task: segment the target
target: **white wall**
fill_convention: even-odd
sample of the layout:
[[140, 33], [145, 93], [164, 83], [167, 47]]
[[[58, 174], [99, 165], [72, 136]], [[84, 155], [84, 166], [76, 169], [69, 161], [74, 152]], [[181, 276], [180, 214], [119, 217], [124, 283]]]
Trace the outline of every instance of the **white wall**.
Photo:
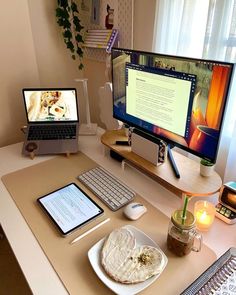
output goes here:
[[[26, 123], [25, 114], [21, 90], [25, 87], [55, 87], [53, 86], [65, 87], [70, 86], [77, 87], [78, 93], [78, 98], [82, 97], [80, 101], [81, 108], [84, 109], [83, 100], [82, 85], [78, 85], [74, 80], [74, 78], [83, 76], [83, 72], [77, 70], [77, 65], [71, 58], [64, 44], [60, 33], [60, 29], [56, 23], [55, 13], [56, 1], [40, 0], [41, 1], [29, 0], [14, 0], [10, 1], [6, 1], [1, 5], [0, 16], [0, 35], [1, 41], [0, 56], [1, 74], [0, 83], [1, 119], [0, 130], [0, 147], [23, 140], [23, 135], [19, 128]], [[84, 121], [84, 112], [81, 112], [81, 120]]]
[[38, 71], [32, 37], [31, 27], [30, 23], [27, 0], [16, 0], [12, 1], [4, 1], [1, 6], [0, 15], [0, 36], [1, 40], [0, 55], [0, 77], [0, 102], [1, 107], [0, 142], [0, 146], [4, 146], [22, 139], [20, 128], [25, 121], [24, 108], [22, 101], [21, 89], [24, 87], [37, 86], [39, 85], [39, 78]]
[[41, 86], [51, 87], [61, 86], [63, 87], [74, 86], [73, 78], [82, 77], [82, 72], [77, 69], [77, 64], [72, 59], [68, 50], [67, 50], [62, 37], [60, 29], [56, 21], [55, 12], [57, 1], [39, 0], [41, 1], [28, 0], [31, 25], [33, 36], [34, 47], [38, 68]]
[[[1, 108], [0, 141], [0, 147], [23, 140], [23, 135], [20, 131], [20, 127], [26, 123], [25, 114], [21, 90], [25, 87], [50, 87], [59, 86], [63, 87], [72, 86], [77, 88], [79, 101], [81, 112], [80, 111], [81, 122], [85, 122], [85, 109], [83, 96], [82, 85], [74, 82], [74, 78], [79, 78], [84, 76], [89, 79], [88, 89], [89, 93], [91, 110], [91, 121], [100, 123], [98, 105], [98, 88], [103, 85], [106, 80], [105, 73], [105, 63], [88, 60], [84, 60], [85, 72], [77, 71], [77, 65], [71, 58], [69, 53], [64, 44], [61, 36], [60, 29], [56, 23], [55, 12], [57, 1], [47, 0], [13, 0], [11, 1], [4, 1], [1, 6], [0, 15], [0, 36], [1, 40], [0, 57], [0, 102]], [[151, 50], [154, 19], [155, 0], [148, 0], [148, 4], [142, 0], [134, 0], [134, 49]]]
[[156, 1], [158, 0], [149, 0], [145, 1], [141, 0], [134, 0], [134, 26], [133, 24], [134, 30], [134, 49], [139, 50], [147, 51], [151, 51], [152, 49], [152, 43], [154, 27], [155, 19]]
[[68, 50], [65, 45], [61, 34], [61, 30], [56, 21], [55, 12], [57, 1], [39, 0], [41, 1], [28, 0], [31, 25], [33, 36], [34, 47], [35, 51], [38, 68], [40, 83], [40, 87], [76, 87], [77, 91], [80, 114], [80, 122], [84, 122], [86, 120], [85, 115], [85, 108], [82, 83], [75, 82], [74, 79], [83, 77], [83, 71], [78, 70], [78, 62], [72, 59]]

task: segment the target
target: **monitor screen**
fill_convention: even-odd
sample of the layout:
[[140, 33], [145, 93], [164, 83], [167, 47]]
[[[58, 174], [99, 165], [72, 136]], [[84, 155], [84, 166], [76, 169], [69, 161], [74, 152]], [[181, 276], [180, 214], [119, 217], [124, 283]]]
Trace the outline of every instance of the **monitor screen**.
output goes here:
[[202, 158], [215, 162], [216, 160], [219, 141], [233, 67], [232, 63], [222, 62], [167, 55], [117, 48], [112, 48], [112, 55], [113, 108], [113, 117], [141, 131], [153, 141], [157, 138], [162, 139], [170, 145], [179, 147]]

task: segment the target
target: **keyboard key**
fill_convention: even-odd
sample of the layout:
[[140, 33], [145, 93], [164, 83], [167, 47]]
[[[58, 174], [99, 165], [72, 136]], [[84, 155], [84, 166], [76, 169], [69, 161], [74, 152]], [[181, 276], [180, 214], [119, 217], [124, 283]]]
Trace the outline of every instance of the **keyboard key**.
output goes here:
[[133, 200], [136, 194], [127, 186], [120, 181], [115, 177], [108, 172], [102, 167], [96, 167], [78, 176], [77, 178], [105, 203], [111, 210], [115, 211], [119, 209], [128, 203]]

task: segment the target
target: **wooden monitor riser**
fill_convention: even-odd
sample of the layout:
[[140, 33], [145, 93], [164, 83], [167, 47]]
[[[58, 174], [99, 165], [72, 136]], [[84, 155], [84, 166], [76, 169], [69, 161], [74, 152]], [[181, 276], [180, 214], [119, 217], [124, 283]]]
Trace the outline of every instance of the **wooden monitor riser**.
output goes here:
[[221, 178], [214, 170], [211, 176], [207, 177], [200, 176], [200, 164], [193, 160], [188, 158], [177, 152], [173, 151], [173, 155], [181, 176], [178, 180], [175, 176], [168, 159], [164, 164], [157, 166], [151, 163], [133, 152], [132, 151], [130, 146], [117, 145], [114, 143], [118, 140], [127, 140], [124, 129], [107, 131], [101, 136], [101, 142], [107, 147], [125, 158], [129, 163], [147, 174], [169, 190], [179, 196], [187, 195], [190, 196], [211, 196], [219, 191], [222, 184]]

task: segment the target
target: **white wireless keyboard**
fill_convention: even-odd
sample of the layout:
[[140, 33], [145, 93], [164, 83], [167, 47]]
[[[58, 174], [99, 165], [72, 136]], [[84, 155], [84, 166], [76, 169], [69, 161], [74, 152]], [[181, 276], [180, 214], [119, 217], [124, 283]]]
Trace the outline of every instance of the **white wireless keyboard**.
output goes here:
[[97, 196], [112, 210], [115, 211], [119, 209], [131, 201], [135, 197], [136, 193], [112, 175], [103, 168], [101, 167], [97, 167], [85, 172], [77, 177], [82, 183], [86, 186]]

